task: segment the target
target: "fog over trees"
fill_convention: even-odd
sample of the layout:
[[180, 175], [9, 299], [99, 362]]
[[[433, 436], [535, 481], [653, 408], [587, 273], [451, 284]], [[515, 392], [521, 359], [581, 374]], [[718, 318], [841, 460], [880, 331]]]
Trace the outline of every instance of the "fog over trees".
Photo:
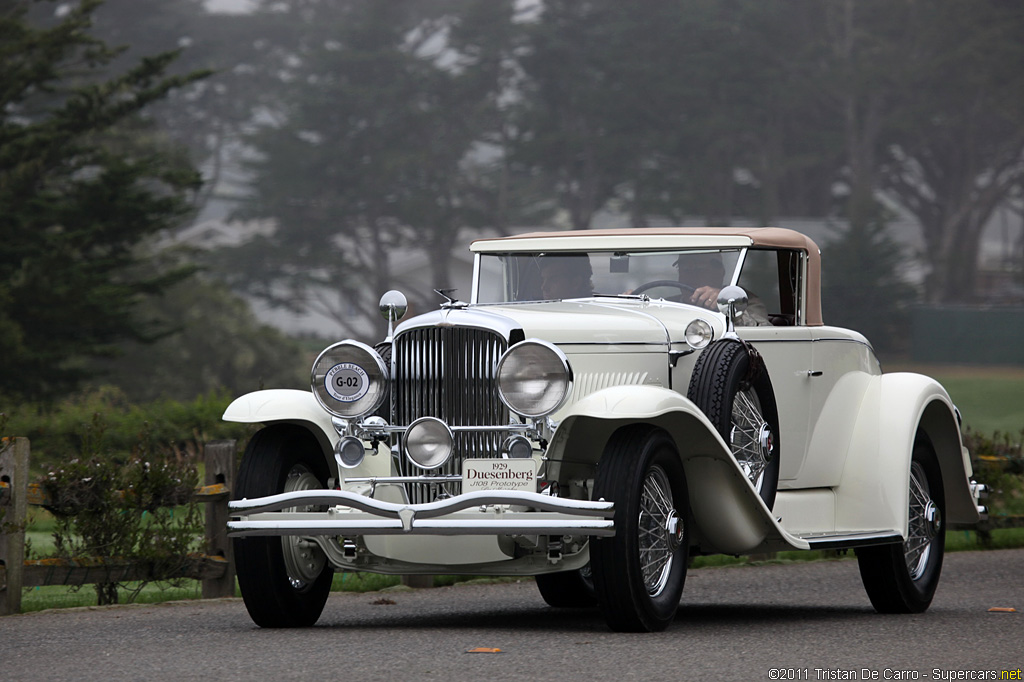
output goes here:
[[[165, 304], [161, 325], [148, 329], [144, 296], [165, 290], [193, 264], [223, 307], [221, 284], [269, 303], [380, 328], [376, 296], [393, 285], [396, 249], [424, 252], [434, 287], [450, 287], [449, 255], [481, 230], [502, 233], [525, 226], [587, 229], [603, 214], [631, 226], [699, 221], [709, 225], [770, 224], [796, 217], [831, 226], [826, 247], [826, 319], [885, 337], [885, 320], [907, 302], [976, 303], [982, 234], [999, 210], [1019, 221], [1024, 201], [1024, 4], [1009, 0], [675, 0], [389, 0], [252, 0], [244, 13], [212, 13], [202, 0], [0, 0], [0, 345], [5, 361], [32, 368], [35, 393], [76, 385], [110, 346], [174, 331], [176, 304]], [[230, 184], [235, 192], [226, 217], [274, 225], [238, 246], [171, 258], [156, 248], [212, 204]], [[919, 253], [898, 250], [889, 226], [895, 221], [915, 226]], [[1024, 241], [1015, 232], [1003, 267], [1020, 288]], [[926, 273], [918, 290], [903, 281], [909, 259], [918, 259]], [[415, 305], [433, 306], [434, 294], [411, 290]]]

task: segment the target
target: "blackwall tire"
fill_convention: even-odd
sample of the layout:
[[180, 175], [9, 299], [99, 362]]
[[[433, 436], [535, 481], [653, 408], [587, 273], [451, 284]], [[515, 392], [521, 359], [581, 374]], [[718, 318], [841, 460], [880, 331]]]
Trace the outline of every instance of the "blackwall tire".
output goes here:
[[909, 482], [909, 537], [901, 544], [862, 548], [856, 551], [862, 581], [873, 606], [878, 613], [921, 613], [929, 607], [938, 584], [944, 555], [945, 535], [944, 519], [945, 515], [944, 490], [937, 458], [931, 445], [922, 437], [914, 445]]
[[780, 464], [780, 447], [778, 411], [774, 391], [766, 369], [762, 368], [748, 377], [751, 359], [747, 346], [735, 339], [721, 339], [708, 346], [697, 359], [686, 396], [698, 406], [730, 447], [736, 460], [767, 507], [772, 510], [778, 487]]
[[593, 497], [615, 502], [615, 537], [591, 539], [591, 562], [595, 589], [600, 607], [609, 627], [616, 631], [639, 632], [664, 630], [674, 619], [685, 581], [688, 560], [689, 522], [688, 496], [685, 476], [674, 442], [664, 431], [639, 425], [621, 428], [608, 442], [597, 468]]
[[[311, 627], [320, 617], [330, 591], [334, 572], [320, 548], [297, 536], [236, 537], [233, 545], [239, 588], [250, 617], [258, 626], [266, 628]], [[318, 443], [310, 433], [301, 427], [289, 425], [274, 425], [257, 432], [249, 442], [239, 472], [235, 499], [260, 497], [295, 490], [327, 487], [328, 469]]]

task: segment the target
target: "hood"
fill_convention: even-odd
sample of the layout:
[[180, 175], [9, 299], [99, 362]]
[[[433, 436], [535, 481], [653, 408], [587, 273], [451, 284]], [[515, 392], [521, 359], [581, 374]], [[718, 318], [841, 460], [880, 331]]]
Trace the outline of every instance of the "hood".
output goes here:
[[461, 326], [494, 329], [514, 343], [522, 338], [538, 338], [560, 345], [653, 345], [664, 346], [669, 343], [684, 342], [684, 330], [691, 321], [699, 317], [708, 321], [719, 336], [725, 325], [721, 316], [700, 308], [676, 304], [622, 299], [573, 301], [472, 306], [465, 308], [444, 309], [406, 320], [396, 330], [396, 334], [416, 327]]

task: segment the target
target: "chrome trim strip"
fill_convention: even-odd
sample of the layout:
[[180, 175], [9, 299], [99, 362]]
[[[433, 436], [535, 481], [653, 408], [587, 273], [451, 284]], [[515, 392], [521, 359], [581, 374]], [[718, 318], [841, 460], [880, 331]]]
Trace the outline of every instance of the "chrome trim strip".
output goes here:
[[495, 490], [473, 492], [433, 502], [417, 504], [401, 504], [382, 501], [352, 492], [336, 490], [301, 490], [259, 498], [229, 501], [229, 510], [232, 515], [239, 516], [262, 512], [277, 511], [298, 506], [315, 505], [344, 506], [374, 514], [383, 518], [399, 518], [402, 513], [411, 511], [421, 518], [432, 518], [475, 507], [491, 505], [505, 505], [526, 506], [544, 511], [565, 513], [573, 515], [611, 518], [614, 514], [614, 502], [566, 499], [529, 492]]
[[558, 346], [561, 348], [568, 346], [576, 347], [581, 346], [600, 346], [604, 347], [639, 346], [646, 346], [661, 349], [669, 345], [686, 343], [681, 341], [669, 342], [597, 342], [575, 341], [566, 341], [564, 342], [559, 342]]
[[481, 254], [476, 252], [473, 256], [473, 268], [470, 298], [470, 305], [474, 304], [478, 301], [481, 263]]
[[850, 548], [891, 544], [898, 544], [904, 542], [901, 533], [891, 530], [885, 531], [870, 531], [846, 533], [817, 533], [795, 536], [807, 542], [812, 550]]
[[[621, 313], [626, 312], [634, 314], [638, 316], [647, 318], [655, 322], [664, 332], [666, 341], [665, 342], [666, 345], [672, 342], [671, 334], [664, 322], [658, 317], [644, 311], [616, 306], [603, 302], [595, 302], [591, 303], [587, 301], [592, 305], [599, 308], [607, 309], [611, 309]], [[618, 344], [622, 346], [627, 344]], [[646, 346], [651, 344], [642, 344]]]
[[[740, 338], [755, 344], [798, 343], [837, 342], [856, 344], [863, 346], [869, 350], [874, 356], [874, 350], [870, 343], [853, 339], [836, 337], [785, 339], [776, 338], [772, 339], [762, 338], [756, 338], [756, 332], [749, 335], [740, 334]], [[750, 329], [748, 330], [767, 329], [780, 329], [773, 327], [738, 327], [739, 330]], [[796, 329], [800, 327], [788, 327], [791, 329]], [[754, 335], [754, 339], [749, 337]]]
[[428, 330], [439, 328], [454, 328], [473, 329], [503, 336], [507, 343], [510, 339], [512, 332], [522, 328], [519, 322], [502, 314], [490, 311], [482, 310], [480, 306], [473, 305], [472, 309], [450, 308], [432, 311], [417, 316], [399, 325], [394, 332], [396, 337], [418, 329]]
[[448, 483], [461, 481], [461, 475], [441, 475], [435, 476], [423, 475], [417, 476], [360, 477], [345, 477], [343, 482], [348, 483], [394, 484], [392, 483]]
[[[445, 423], [452, 432], [521, 432], [525, 433], [534, 430], [535, 426], [528, 424], [486, 425], [465, 426], [453, 425]], [[376, 433], [381, 434], [403, 433], [408, 430], [409, 426], [361, 424], [356, 429], [365, 436], [371, 436]]]
[[499, 518], [483, 518], [411, 520], [407, 527], [402, 520], [372, 519], [361, 513], [355, 518], [331, 520], [256, 520], [228, 522], [228, 533], [230, 537], [300, 535], [428, 535], [579, 535], [609, 537], [615, 534], [614, 521], [571, 518], [561, 514], [539, 515], [535, 514], [505, 513]]
[[[309, 490], [228, 502], [233, 519], [227, 525], [230, 536], [267, 535], [372, 535], [399, 534], [452, 535], [530, 534], [559, 535], [570, 534], [604, 536], [614, 535], [614, 504], [610, 502], [567, 499], [527, 492], [503, 491], [479, 491], [429, 503], [403, 505], [377, 500], [347, 491], [327, 490]], [[332, 507], [326, 512], [297, 512], [281, 511], [301, 506], [323, 506]], [[529, 507], [539, 511], [507, 511], [503, 506]], [[496, 506], [492, 512], [485, 509], [490, 506]]]
[[743, 267], [745, 264], [746, 256], [749, 249], [747, 248], [741, 248], [731, 277], [729, 281], [731, 286], [739, 286], [738, 281], [742, 273]]

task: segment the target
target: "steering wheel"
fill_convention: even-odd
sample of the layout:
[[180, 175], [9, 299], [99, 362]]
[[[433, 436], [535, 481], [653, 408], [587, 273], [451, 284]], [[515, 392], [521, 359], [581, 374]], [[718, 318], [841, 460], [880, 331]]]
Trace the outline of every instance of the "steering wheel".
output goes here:
[[654, 280], [643, 284], [632, 290], [631, 294], [639, 294], [650, 289], [664, 286], [677, 288], [682, 292], [688, 292], [692, 294], [696, 289], [695, 287], [682, 283], [676, 280]]

